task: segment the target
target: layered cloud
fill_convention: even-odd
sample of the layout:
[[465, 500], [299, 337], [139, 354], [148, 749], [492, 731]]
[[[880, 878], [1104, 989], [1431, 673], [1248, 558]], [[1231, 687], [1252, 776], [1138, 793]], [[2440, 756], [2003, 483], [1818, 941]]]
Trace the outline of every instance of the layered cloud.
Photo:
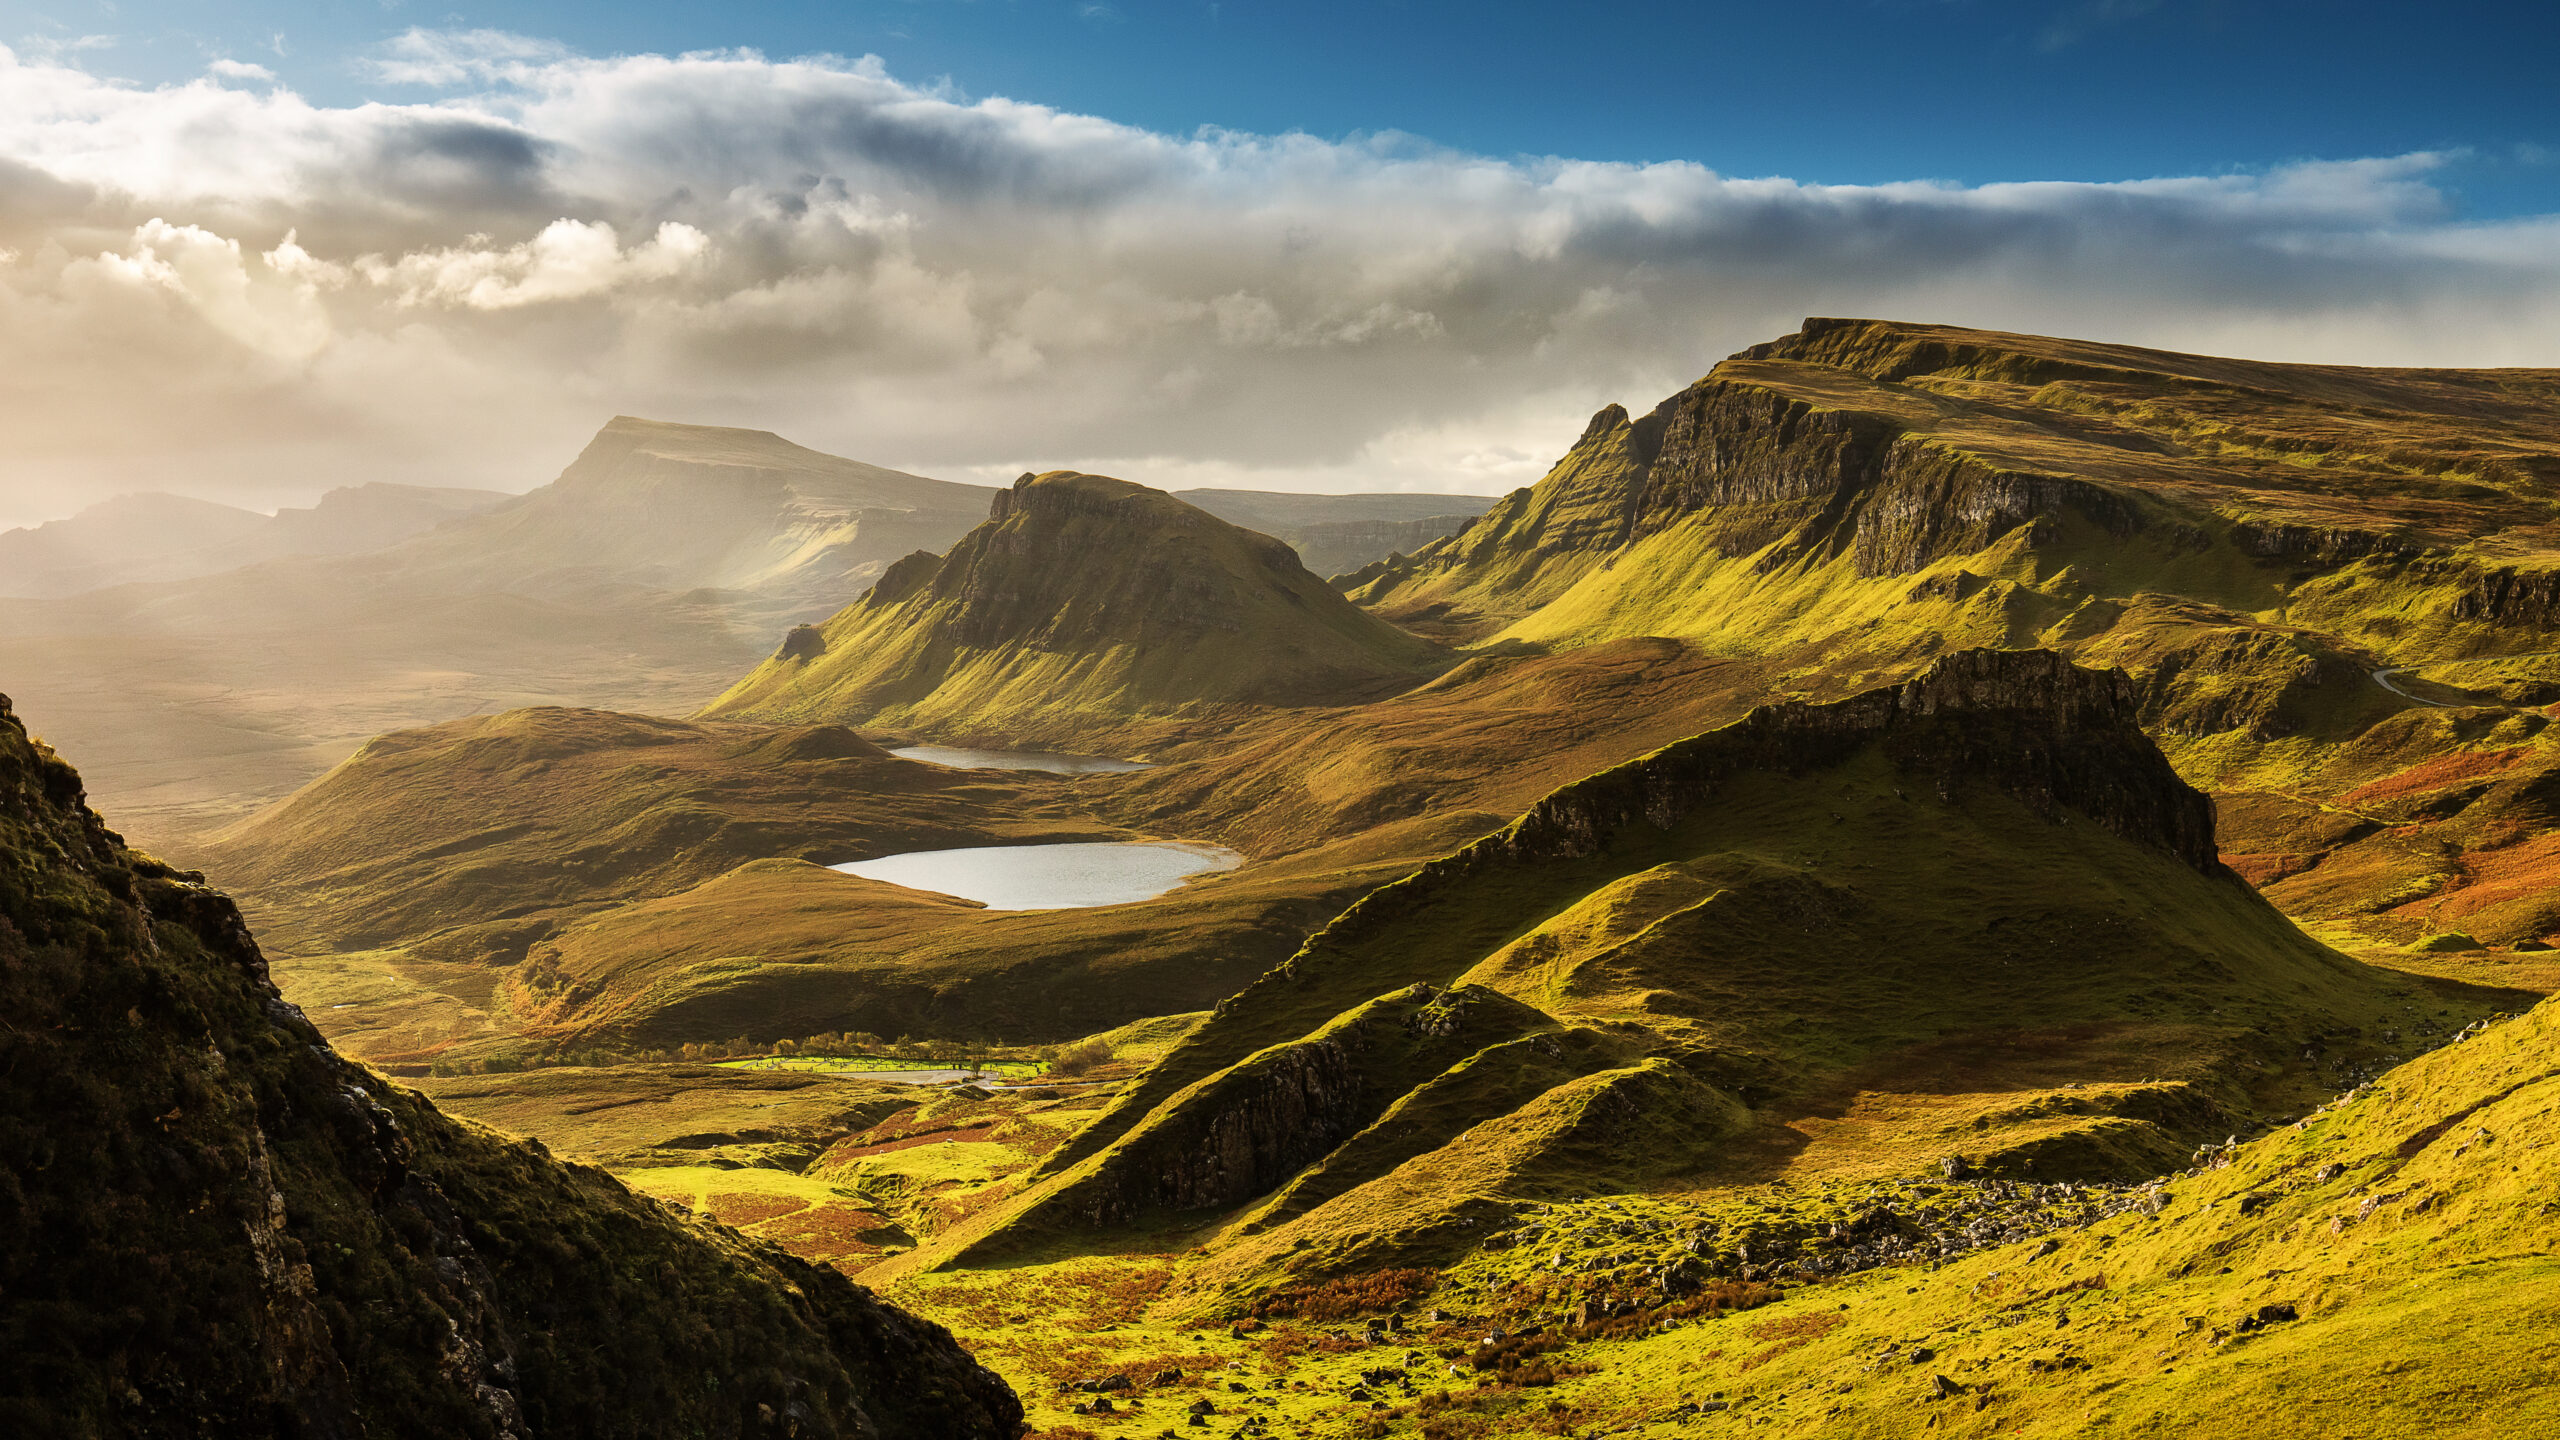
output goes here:
[[0, 523], [37, 518], [117, 490], [166, 487], [272, 504], [364, 477], [520, 487], [544, 480], [613, 412], [772, 428], [819, 447], [956, 477], [1074, 464], [1167, 484], [1500, 489], [1532, 480], [1600, 402], [1646, 403], [1806, 314], [1879, 314], [2285, 358], [2476, 365], [2560, 362], [2560, 221], [2467, 225], [2451, 220], [2429, 154], [2115, 183], [1829, 185], [1723, 176], [1702, 163], [1638, 165], [1458, 154], [1402, 136], [1161, 135], [1059, 110], [902, 83], [872, 61], [770, 60], [748, 53], [597, 59], [487, 31], [409, 34], [378, 56], [377, 81], [408, 102], [318, 108], [252, 66], [225, 63], [193, 84], [147, 90], [0, 53], [0, 418], [17, 442], [0, 462]]

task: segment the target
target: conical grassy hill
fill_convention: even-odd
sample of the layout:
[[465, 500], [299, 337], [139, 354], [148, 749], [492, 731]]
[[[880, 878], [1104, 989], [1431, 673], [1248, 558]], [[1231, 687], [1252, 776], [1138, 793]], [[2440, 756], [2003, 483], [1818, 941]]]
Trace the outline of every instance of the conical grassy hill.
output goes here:
[[230, 901], [195, 877], [130, 851], [84, 806], [80, 779], [0, 706], [0, 1429], [17, 1436], [317, 1435], [985, 1437], [1010, 1440], [1021, 1414], [1013, 1395], [937, 1327], [883, 1304], [837, 1274], [686, 1220], [598, 1172], [443, 1115], [424, 1100], [339, 1057], [269, 981], [264, 960]]
[[1894, 1174], [1941, 1166], [2050, 1179], [2138, 1176], [2171, 1166], [2200, 1137], [2324, 1094], [2385, 1052], [2381, 1032], [2424, 996], [2416, 985], [2351, 962], [2301, 934], [2215, 859], [2211, 803], [2180, 781], [2136, 723], [2137, 693], [2124, 676], [2078, 670], [2050, 653], [1974, 651], [1948, 657], [1914, 681], [1828, 705], [1780, 705], [1556, 791], [1507, 828], [1370, 895], [1219, 1011], [1040, 1167], [1020, 1199], [946, 1249], [964, 1260], [1222, 1226], [1199, 1284], [1233, 1285], [1428, 1262], [1486, 1218], [1528, 1199], [1664, 1184], [1737, 1184], [1819, 1173]]
[[913, 554], [811, 636], [798, 636], [704, 712], [706, 716], [800, 722], [820, 719], [929, 733], [940, 740], [1076, 744], [1133, 720], [1374, 698], [1421, 681], [1446, 662], [1438, 648], [1358, 610], [1305, 570], [1287, 545], [1213, 517], [1162, 492], [1107, 477], [1054, 471], [1024, 478], [998, 497], [991, 518], [941, 557]]

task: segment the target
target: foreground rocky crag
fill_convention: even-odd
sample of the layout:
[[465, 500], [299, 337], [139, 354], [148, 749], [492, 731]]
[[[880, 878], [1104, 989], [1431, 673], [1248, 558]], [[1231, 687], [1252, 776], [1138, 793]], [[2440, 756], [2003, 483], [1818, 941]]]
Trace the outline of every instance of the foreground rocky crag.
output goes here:
[[1011, 1436], [1020, 1412], [1012, 1393], [936, 1327], [886, 1305], [840, 1276], [677, 1217], [604, 1174], [464, 1124], [338, 1057], [269, 982], [263, 960], [228, 898], [124, 845], [85, 807], [79, 778], [0, 706], [0, 1346], [0, 1427], [21, 1435], [816, 1436]]
[[1506, 828], [1366, 897], [1202, 1025], [1041, 1166], [1019, 1201], [952, 1242], [962, 1259], [1166, 1224], [1225, 1227], [1198, 1279], [1218, 1285], [1422, 1262], [1519, 1202], [1621, 1187], [1749, 1183], [1836, 1171], [1895, 1174], [1942, 1167], [2048, 1180], [2137, 1178], [2175, 1165], [2199, 1139], [2358, 1079], [2422, 992], [2312, 942], [2216, 860], [2211, 802], [2178, 778], [2137, 725], [2138, 693], [2125, 675], [2085, 671], [2048, 652], [1963, 651], [1912, 680], [1829, 705], [1781, 704], [1556, 791]]

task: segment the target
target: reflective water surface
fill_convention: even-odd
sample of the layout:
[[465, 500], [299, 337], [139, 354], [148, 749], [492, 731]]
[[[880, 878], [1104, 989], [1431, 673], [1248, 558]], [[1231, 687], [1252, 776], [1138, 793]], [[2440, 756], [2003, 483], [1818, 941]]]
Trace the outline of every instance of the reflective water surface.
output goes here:
[[1190, 876], [1237, 868], [1243, 857], [1221, 847], [1175, 842], [1038, 844], [912, 852], [832, 866], [838, 872], [977, 901], [997, 910], [1037, 910], [1133, 903], [1165, 894]]
[[990, 750], [930, 745], [918, 745], [894, 749], [890, 753], [899, 757], [952, 768], [1030, 770], [1062, 774], [1113, 773], [1151, 769], [1150, 764], [1110, 758], [1035, 751]]

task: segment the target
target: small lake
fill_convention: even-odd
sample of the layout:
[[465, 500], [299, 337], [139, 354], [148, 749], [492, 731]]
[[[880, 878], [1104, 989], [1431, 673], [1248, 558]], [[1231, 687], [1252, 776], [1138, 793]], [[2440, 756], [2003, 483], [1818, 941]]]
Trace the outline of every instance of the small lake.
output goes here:
[[1154, 768], [1147, 763], [1101, 757], [1048, 752], [980, 749], [931, 745], [918, 745], [893, 749], [890, 753], [898, 757], [951, 768], [1043, 771], [1060, 774], [1117, 773]]
[[1191, 876], [1235, 869], [1243, 857], [1221, 847], [1175, 842], [1037, 844], [912, 852], [827, 867], [839, 872], [916, 889], [978, 901], [995, 910], [1044, 910], [1134, 903], [1163, 895]]

